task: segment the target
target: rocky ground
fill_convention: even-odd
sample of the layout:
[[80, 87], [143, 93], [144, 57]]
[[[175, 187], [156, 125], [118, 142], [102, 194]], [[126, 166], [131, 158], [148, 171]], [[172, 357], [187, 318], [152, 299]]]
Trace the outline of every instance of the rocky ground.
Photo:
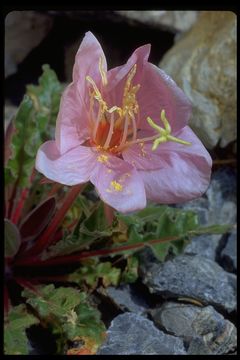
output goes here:
[[26, 84], [35, 83], [41, 72], [41, 65], [48, 62], [63, 83], [71, 82], [71, 72], [75, 54], [85, 32], [90, 30], [100, 39], [109, 61], [109, 68], [124, 63], [135, 48], [146, 43], [152, 43], [151, 61], [169, 73], [190, 98], [193, 104], [193, 113], [191, 125], [210, 152], [215, 162], [210, 186], [206, 194], [199, 199], [181, 205], [182, 208], [191, 209], [197, 212], [201, 225], [222, 224], [234, 224], [230, 233], [223, 235], [205, 235], [194, 238], [181, 255], [160, 263], [149, 250], [141, 251], [140, 279], [134, 284], [115, 288], [99, 289], [95, 295], [103, 315], [103, 319], [108, 329], [106, 341], [99, 350], [97, 354], [157, 354], [189, 354], [193, 355], [204, 354], [214, 355], [225, 354], [236, 354], [236, 272], [237, 268], [236, 245], [236, 126], [236, 17], [232, 12], [160, 11], [108, 11], [102, 14], [91, 11], [77, 12], [41, 12], [23, 11], [10, 13], [5, 20], [5, 82], [6, 96], [5, 119], [12, 117], [24, 93]]

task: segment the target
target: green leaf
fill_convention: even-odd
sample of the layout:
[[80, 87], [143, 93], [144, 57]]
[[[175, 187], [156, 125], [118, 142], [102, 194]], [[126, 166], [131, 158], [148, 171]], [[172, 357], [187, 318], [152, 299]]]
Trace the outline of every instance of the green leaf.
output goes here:
[[51, 315], [55, 315], [57, 317], [65, 317], [67, 313], [68, 313], [76, 306], [80, 303], [82, 295], [80, 295], [78, 291], [72, 288], [68, 288], [60, 287], [55, 289], [54, 285], [51, 284], [40, 288], [39, 295], [31, 291], [26, 289], [22, 292], [22, 296], [27, 298], [27, 303], [31, 305], [38, 313], [41, 317], [45, 318]]
[[28, 355], [28, 339], [25, 330], [34, 324], [38, 324], [39, 320], [31, 314], [28, 313], [25, 305], [22, 304], [11, 308], [5, 321], [4, 328], [4, 351], [6, 355]]
[[232, 229], [233, 225], [229, 224], [221, 224], [223, 225], [215, 224], [217, 225], [213, 225], [204, 227], [200, 227], [192, 231], [191, 230], [191, 235], [196, 235], [209, 234], [223, 234], [228, 232]]
[[20, 234], [18, 229], [10, 220], [6, 219], [4, 219], [4, 237], [5, 247], [4, 245], [5, 253], [5, 257], [11, 257], [15, 256], [18, 251], [19, 248], [21, 243], [21, 239]]
[[63, 287], [55, 288], [54, 285], [49, 285], [45, 286], [39, 286], [36, 292], [28, 290], [23, 290], [22, 295], [27, 298], [27, 303], [31, 305], [43, 320], [51, 327], [54, 334], [58, 337], [61, 344], [61, 349], [65, 348], [68, 340], [73, 341], [80, 338], [89, 339], [100, 345], [103, 340], [103, 335], [106, 329], [101, 320], [100, 312], [89, 303], [86, 293], [77, 290], [70, 287]]
[[106, 220], [104, 212], [104, 206], [101, 201], [94, 206], [91, 212], [87, 209], [86, 201], [81, 200], [83, 208], [78, 224], [75, 229], [73, 233], [65, 235], [62, 239], [55, 244], [49, 247], [46, 251], [42, 253], [41, 258], [44, 260], [53, 257], [57, 256], [70, 254], [81, 250], [86, 249], [95, 241], [99, 239], [102, 240], [107, 237], [110, 237], [115, 229], [109, 226]]
[[126, 255], [129, 255], [138, 250], [139, 250], [139, 246], [134, 249], [134, 245], [150, 246], [158, 259], [163, 261], [169, 253], [170, 250], [175, 254], [181, 253], [187, 242], [190, 232], [197, 228], [198, 224], [198, 219], [196, 214], [191, 211], [182, 211], [184, 210], [166, 206], [149, 206], [143, 210], [130, 216], [126, 216], [121, 214], [117, 214], [118, 219], [125, 222], [129, 228], [128, 236], [128, 241], [123, 244], [127, 246], [131, 248], [120, 252]]
[[15, 129], [11, 139], [11, 151], [7, 151], [10, 156], [6, 165], [5, 174], [5, 183], [8, 184], [18, 181], [18, 187], [27, 187], [29, 184], [29, 180], [35, 161], [36, 154], [39, 147], [44, 141], [48, 140], [54, 136], [55, 123], [59, 106], [62, 87], [58, 81], [55, 73], [47, 65], [43, 65], [43, 74], [39, 80], [39, 85], [29, 85], [27, 88], [27, 95], [24, 96], [14, 120], [13, 125]]
[[139, 262], [138, 258], [136, 255], [132, 255], [127, 258], [127, 264], [125, 269], [122, 273], [121, 277], [121, 281], [125, 283], [133, 283], [137, 280], [138, 276], [138, 272]]
[[84, 265], [84, 264], [78, 269], [74, 272], [68, 276], [68, 281], [78, 283], [76, 284], [82, 285], [85, 283], [91, 287], [91, 288], [95, 288], [97, 285], [99, 280], [101, 279], [104, 286], [106, 287], [110, 285], [117, 286], [120, 278], [121, 270], [112, 266], [111, 262], [103, 262], [97, 263], [98, 260], [92, 259], [88, 263]]

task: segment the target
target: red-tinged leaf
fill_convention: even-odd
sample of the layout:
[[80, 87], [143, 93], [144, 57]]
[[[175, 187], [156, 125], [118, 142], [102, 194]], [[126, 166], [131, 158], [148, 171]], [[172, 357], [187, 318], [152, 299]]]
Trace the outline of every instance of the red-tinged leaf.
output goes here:
[[19, 249], [21, 243], [21, 239], [20, 234], [18, 229], [10, 220], [6, 219], [4, 219], [4, 232], [5, 252], [5, 256], [6, 258], [10, 258], [14, 257], [17, 253]]
[[22, 239], [23, 243], [24, 242], [32, 240], [38, 236], [44, 229], [47, 226], [51, 219], [54, 213], [56, 205], [56, 201], [54, 197], [51, 197], [43, 202], [31, 212], [25, 218], [20, 226], [20, 232]]

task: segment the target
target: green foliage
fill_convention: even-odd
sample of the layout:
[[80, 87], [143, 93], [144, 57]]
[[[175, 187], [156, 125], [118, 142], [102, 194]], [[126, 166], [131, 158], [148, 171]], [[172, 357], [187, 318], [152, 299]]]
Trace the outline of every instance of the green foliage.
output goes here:
[[27, 94], [24, 96], [14, 120], [13, 125], [15, 127], [15, 131], [12, 136], [11, 143], [11, 155], [6, 165], [5, 172], [5, 183], [8, 184], [17, 181], [19, 187], [27, 187], [29, 183], [29, 178], [34, 165], [36, 154], [40, 145], [54, 135], [53, 131], [59, 106], [60, 99], [62, 88], [53, 70], [50, 69], [48, 65], [43, 65], [43, 74], [39, 80], [39, 85], [29, 85], [27, 88]]
[[121, 282], [126, 283], [134, 283], [138, 278], [138, 271], [139, 261], [137, 255], [127, 256], [127, 264], [124, 270], [121, 275]]
[[5, 257], [11, 257], [15, 256], [20, 246], [21, 241], [20, 234], [18, 229], [12, 222], [7, 219], [4, 219], [4, 251]]
[[4, 351], [6, 355], [28, 355], [28, 339], [25, 330], [34, 324], [38, 324], [39, 320], [31, 314], [28, 313], [25, 305], [23, 304], [11, 308], [8, 314], [8, 316], [4, 324]]
[[101, 279], [102, 283], [105, 287], [112, 285], [117, 286], [120, 278], [121, 270], [112, 266], [111, 262], [104, 262], [100, 263], [95, 259], [91, 259], [84, 264], [77, 270], [68, 276], [68, 281], [76, 283], [80, 285], [86, 284], [92, 288], [96, 288], [98, 284], [99, 279]]
[[[150, 246], [158, 259], [163, 261], [171, 250], [176, 255], [181, 252], [186, 244], [187, 244], [189, 232], [192, 231], [198, 227], [198, 222], [197, 215], [193, 212], [166, 206], [150, 206], [135, 214], [128, 216], [120, 214], [117, 215], [119, 221], [123, 221], [128, 227], [128, 241], [123, 244], [129, 246], [132, 250], [123, 250], [123, 253], [130, 254], [134, 251], [134, 245], [142, 244], [144, 246]], [[140, 248], [136, 247], [135, 251]], [[161, 238], [163, 241], [161, 244]]]
[[106, 238], [108, 238], [115, 232], [119, 229], [109, 226], [105, 217], [104, 210], [104, 206], [101, 201], [95, 204], [91, 210], [87, 209], [87, 203], [85, 199], [80, 197], [80, 201], [79, 205], [83, 210], [81, 214], [80, 218], [73, 233], [65, 235], [62, 239], [55, 244], [49, 247], [49, 249], [42, 254], [41, 258], [45, 260], [45, 259], [57, 256], [70, 254], [81, 250], [86, 249], [94, 242], [98, 241], [102, 241]]
[[101, 320], [99, 311], [90, 304], [86, 294], [70, 287], [63, 287], [55, 288], [53, 284], [45, 286], [39, 286], [36, 292], [28, 290], [24, 290], [22, 294], [26, 299], [27, 303], [33, 307], [38, 314], [42, 321], [46, 322], [52, 329], [53, 333], [58, 336], [59, 343], [59, 348], [62, 350], [66, 345], [67, 341], [74, 341], [75, 338], [89, 338], [94, 341], [95, 344], [100, 345], [103, 339], [103, 335], [105, 331], [105, 327]]

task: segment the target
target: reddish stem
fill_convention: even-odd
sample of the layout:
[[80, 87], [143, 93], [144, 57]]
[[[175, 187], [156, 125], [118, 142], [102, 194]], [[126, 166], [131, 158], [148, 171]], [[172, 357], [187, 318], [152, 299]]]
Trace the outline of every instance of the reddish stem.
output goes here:
[[44, 266], [64, 264], [77, 262], [83, 259], [94, 257], [103, 256], [107, 256], [107, 255], [129, 250], [134, 249], [142, 248], [151, 244], [165, 243], [166, 242], [177, 240], [181, 237], [178, 236], [171, 236], [173, 237], [168, 237], [160, 239], [154, 239], [147, 242], [142, 242], [135, 244], [125, 245], [110, 249], [104, 249], [86, 252], [81, 253], [67, 256], [61, 256], [53, 258], [48, 259], [44, 261], [39, 259], [35, 257], [36, 258], [19, 259], [16, 263], [17, 266]]
[[46, 248], [54, 241], [54, 237], [53, 236], [61, 223], [63, 220], [67, 212], [72, 205], [78, 195], [83, 188], [83, 184], [79, 185], [73, 186], [67, 195], [60, 209], [58, 210], [49, 226], [46, 229], [38, 239], [35, 244], [25, 255], [26, 256], [37, 254], [39, 253]]
[[54, 195], [63, 185], [59, 183], [54, 183], [52, 187], [47, 196], [50, 197]]
[[11, 217], [12, 222], [15, 224], [17, 224], [19, 220], [21, 213], [22, 210], [25, 202], [25, 200], [29, 192], [29, 190], [30, 189], [26, 188], [21, 192], [20, 199], [16, 208], [12, 216]]
[[[28, 289], [32, 291], [36, 294], [39, 295], [39, 292], [34, 285], [32, 281], [31, 282], [23, 278], [19, 277], [15, 277], [15, 281], [22, 287]], [[36, 283], [35, 285], [38, 285], [39, 283], [38, 281], [34, 282]]]
[[[10, 220], [11, 219], [13, 223], [17, 224], [21, 215], [21, 212], [24, 206], [26, 198], [28, 194], [30, 189], [28, 188], [24, 188], [21, 193], [20, 198], [13, 214], [11, 214]], [[33, 180], [35, 175], [35, 169], [33, 168], [29, 181], [31, 184]], [[10, 211], [12, 212], [12, 210]]]

